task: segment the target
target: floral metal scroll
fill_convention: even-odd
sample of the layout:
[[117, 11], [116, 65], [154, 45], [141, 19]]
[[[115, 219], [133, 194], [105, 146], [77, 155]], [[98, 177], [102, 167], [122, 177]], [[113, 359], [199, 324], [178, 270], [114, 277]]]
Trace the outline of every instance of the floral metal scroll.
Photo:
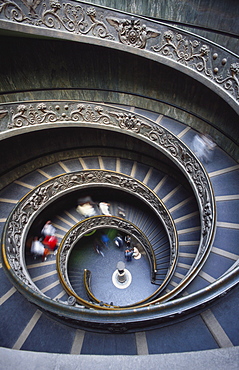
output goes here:
[[77, 1], [69, 1], [65, 2], [54, 0], [0, 0], [0, 19], [29, 26], [34, 26], [34, 32], [38, 27], [50, 30], [61, 31], [75, 34], [81, 36], [88, 36], [111, 42], [117, 42], [130, 48], [145, 50], [151, 53], [156, 54], [180, 64], [196, 72], [203, 77], [205, 77], [220, 87], [235, 100], [239, 101], [239, 59], [237, 55], [209, 41], [174, 27], [168, 26], [162, 23], [142, 18], [123, 15], [119, 12], [85, 4]]

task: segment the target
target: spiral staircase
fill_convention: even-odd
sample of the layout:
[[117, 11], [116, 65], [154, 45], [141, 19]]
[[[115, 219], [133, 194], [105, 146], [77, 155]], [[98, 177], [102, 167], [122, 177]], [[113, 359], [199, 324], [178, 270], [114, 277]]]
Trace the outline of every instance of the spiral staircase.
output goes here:
[[[143, 334], [148, 353], [171, 352], [183, 352], [217, 348], [221, 340], [232, 346], [237, 345], [237, 334], [233, 327], [227, 328], [221, 313], [226, 309], [231, 320], [236, 320], [237, 311], [235, 305], [236, 287], [223, 298], [210, 302], [208, 307], [199, 306], [198, 311], [190, 313], [190, 301], [188, 305], [189, 315], [175, 315], [171, 322], [167, 317], [166, 321], [154, 320], [139, 331], [134, 328], [125, 328], [124, 320], [120, 326], [113, 328], [108, 325], [87, 330], [87, 326], [71, 322], [70, 326], [58, 317], [56, 322], [51, 315], [28, 302], [11, 284], [1, 267], [2, 293], [2, 314], [5, 318], [2, 342], [3, 347], [32, 351], [56, 353], [107, 354], [135, 354], [140, 350], [137, 346], [139, 336]], [[163, 202], [173, 217], [178, 236], [178, 257], [176, 267], [168, 284], [160, 294], [162, 297], [179, 285], [186, 275], [196, 257], [200, 238], [200, 224], [198, 206], [191, 189], [185, 186], [176, 178], [147, 164], [125, 158], [94, 155], [60, 161], [38, 169], [17, 179], [1, 191], [1, 222], [2, 230], [9, 215], [17, 204], [40, 184], [64, 174], [70, 174], [88, 170], [113, 171], [134, 178], [148, 186]], [[179, 297], [187, 296], [191, 299], [197, 291], [204, 290], [233, 268], [237, 260], [237, 207], [238, 165], [217, 146], [214, 153], [214, 160], [205, 166], [211, 180], [215, 196], [217, 212], [217, 230], [213, 246], [205, 263], [196, 276]], [[125, 210], [125, 218], [133, 223], [147, 236], [155, 251], [155, 255], [159, 254], [157, 269], [159, 273], [164, 271], [164, 264], [169, 263], [168, 252], [170, 243], [165, 244], [166, 232], [157, 228], [158, 220], [139, 203], [105, 190], [105, 188], [91, 189], [86, 191], [99, 201], [106, 198], [110, 202], [112, 215], [118, 216], [118, 205]], [[26, 250], [26, 267], [33, 282], [42, 293], [51, 299], [66, 303], [69, 296], [60, 283], [57, 271], [56, 256], [51, 254], [45, 262], [34, 260], [32, 255]], [[53, 206], [38, 216], [33, 229], [40, 228], [49, 215], [57, 231], [59, 243], [73, 226], [81, 221], [82, 217], [76, 211], [75, 205], [68, 195], [68, 202], [59, 202], [60, 206]], [[145, 261], [133, 261], [130, 267], [136, 281], [132, 288], [127, 288], [127, 295], [136, 300], [141, 290], [146, 290], [151, 277], [148, 270], [148, 282], [142, 269], [150, 270], [144, 255]], [[195, 132], [180, 123], [165, 118], [161, 120], [161, 124], [170, 125], [181, 140], [190, 145]], [[106, 275], [108, 267], [103, 258], [93, 253], [93, 247], [87, 258], [94, 258], [90, 263], [92, 274]], [[111, 288], [114, 295], [112, 283], [105, 278], [98, 293]], [[194, 338], [193, 343], [189, 334], [192, 328], [200, 333], [198, 341]], [[117, 259], [113, 259], [109, 268], [111, 273], [116, 267]], [[214, 320], [222, 328], [217, 334], [213, 324]], [[39, 341], [39, 336], [44, 327], [44, 340]], [[115, 247], [111, 250], [107, 250], [105, 254], [115, 253]], [[173, 343], [166, 337], [174, 335]], [[181, 341], [182, 336], [189, 336], [187, 340]], [[83, 278], [79, 275], [78, 282], [82, 283]], [[155, 290], [159, 286], [149, 283]], [[143, 278], [137, 275], [138, 269]], [[159, 340], [163, 333], [164, 341]], [[148, 112], [140, 112], [147, 116]], [[69, 276], [74, 273], [70, 270]]]
[[[238, 147], [229, 123], [223, 129], [197, 115], [182, 109], [182, 114], [176, 105], [155, 100], [141, 95], [139, 101], [136, 93], [124, 96], [121, 91], [94, 88], [83, 89], [79, 95], [86, 94], [87, 99], [76, 97], [71, 89], [55, 88], [31, 91], [17, 89], [17, 82], [12, 91], [2, 88], [0, 113], [1, 129], [1, 176], [0, 201], [1, 259], [0, 263], [1, 289], [1, 368], [11, 368], [17, 362], [35, 366], [41, 360], [44, 368], [66, 366], [91, 368], [97, 364], [99, 368], [132, 366], [132, 358], [137, 368], [173, 367], [186, 368], [196, 359], [198, 368], [204, 367], [207, 361], [212, 368], [237, 368], [239, 338], [238, 333], [238, 235], [239, 231], [238, 198], [239, 165], [236, 159]], [[0, 27], [9, 32], [4, 22], [10, 21], [10, 31], [27, 33], [31, 26], [33, 35], [41, 24], [22, 16], [22, 7], [4, 0], [0, 12]], [[50, 252], [45, 262], [31, 255], [30, 248], [32, 237], [41, 235], [41, 230], [46, 220], [51, 220], [55, 228], [59, 246], [56, 253]], [[208, 126], [216, 144], [211, 161], [201, 161], [194, 152], [193, 139], [202, 129]], [[124, 256], [125, 245], [118, 249], [114, 242], [115, 235], [129, 235], [140, 252], [140, 258], [127, 262]], [[217, 85], [215, 92], [228, 103], [228, 117], [233, 117], [238, 106], [228, 85], [222, 92]], [[96, 215], [84, 217], [77, 211], [78, 199], [91, 196]], [[118, 261], [123, 261], [132, 279], [126, 287], [114, 280]], [[99, 22], [91, 8], [90, 19], [94, 25], [103, 29], [101, 47], [113, 48], [111, 39], [103, 21]], [[59, 16], [57, 7], [51, 12], [43, 7], [45, 27], [54, 28], [50, 16]], [[103, 232], [110, 238], [107, 246], [101, 245], [103, 254], [98, 254], [94, 247]], [[45, 35], [76, 41], [73, 36], [50, 29]], [[98, 205], [102, 200], [109, 203], [110, 215], [103, 215]], [[118, 20], [106, 12], [108, 23], [118, 32]], [[129, 37], [127, 47], [122, 33], [118, 47], [125, 52], [132, 41]], [[141, 51], [145, 46], [141, 38], [136, 58], [147, 57]], [[82, 43], [95, 44], [94, 38], [82, 35]], [[179, 74], [186, 73], [186, 65], [178, 67]], [[154, 30], [148, 37], [153, 39], [161, 33]], [[161, 63], [166, 55], [162, 56], [151, 57]], [[158, 53], [161, 48], [150, 45]], [[165, 40], [171, 45], [169, 33]], [[35, 42], [41, 49], [41, 42]], [[215, 50], [213, 60], [217, 59]]]

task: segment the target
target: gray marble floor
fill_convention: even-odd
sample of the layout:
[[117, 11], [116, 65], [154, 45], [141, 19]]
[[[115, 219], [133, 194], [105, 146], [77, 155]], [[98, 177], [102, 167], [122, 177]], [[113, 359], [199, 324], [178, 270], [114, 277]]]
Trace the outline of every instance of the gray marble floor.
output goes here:
[[[86, 236], [77, 244], [71, 254], [69, 261], [69, 269], [77, 269], [81, 270], [86, 269], [90, 270], [92, 274], [91, 283], [91, 289], [96, 298], [106, 303], [111, 303], [122, 306], [133, 304], [146, 298], [154, 292], [159, 287], [151, 283], [150, 274], [150, 266], [146, 255], [142, 254], [140, 259], [133, 259], [129, 262], [125, 261], [124, 253], [125, 247], [117, 248], [111, 240], [107, 248], [103, 247], [102, 249], [103, 255], [96, 252], [94, 248], [94, 236], [90, 236], [88, 240]], [[132, 278], [131, 283], [125, 288], [115, 286], [112, 278], [114, 273], [117, 269], [117, 264], [120, 260], [125, 263], [125, 269], [127, 269]]]

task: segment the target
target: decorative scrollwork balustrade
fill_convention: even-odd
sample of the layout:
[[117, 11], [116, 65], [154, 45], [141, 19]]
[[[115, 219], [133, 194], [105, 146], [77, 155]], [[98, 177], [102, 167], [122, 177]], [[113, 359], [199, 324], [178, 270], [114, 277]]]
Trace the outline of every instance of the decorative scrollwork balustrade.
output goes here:
[[[172, 274], [176, 266], [178, 244], [176, 232], [174, 224], [170, 215], [163, 203], [149, 188], [142, 183], [126, 175], [111, 171], [103, 170], [83, 170], [83, 171], [60, 175], [45, 182], [28, 193], [15, 208], [9, 217], [6, 223], [4, 233], [3, 253], [5, 264], [8, 268], [10, 273], [19, 281], [35, 291], [39, 291], [31, 279], [25, 266], [25, 243], [29, 229], [36, 218], [45, 208], [51, 205], [54, 201], [62, 196], [86, 187], [108, 187], [127, 192], [135, 197], [139, 198], [151, 208], [163, 224], [168, 235], [170, 247], [170, 274], [167, 275], [167, 281]], [[133, 226], [121, 219], [113, 218], [102, 217], [98, 218], [91, 218], [83, 222], [69, 234], [62, 258], [61, 265], [63, 260], [67, 258], [67, 253], [78, 234], [80, 235], [98, 227], [102, 227], [107, 222], [112, 227], [116, 226], [125, 230], [133, 227], [134, 233], [140, 241], [142, 238]], [[153, 260], [152, 250], [146, 241], [142, 242], [152, 262]], [[155, 268], [153, 264], [152, 270]], [[67, 280], [66, 274], [65, 279]]]
[[[6, 224], [2, 239], [3, 263], [11, 276], [11, 280], [15, 279], [15, 284], [17, 288], [21, 285], [20, 290], [22, 293], [25, 285], [25, 295], [28, 299], [41, 307], [45, 310], [71, 321], [91, 327], [108, 328], [110, 324], [110, 330], [118, 332], [122, 329], [122, 323], [124, 323], [124, 330], [144, 322], [146, 323], [163, 320], [168, 317], [177, 315], [188, 312], [190, 309], [198, 307], [215, 298], [236, 284], [238, 280], [238, 265], [234, 270], [230, 271], [209, 287], [193, 294], [193, 297], [184, 297], [166, 302], [159, 300], [155, 300], [149, 304], [140, 306], [138, 310], [134, 308], [126, 308], [120, 309], [120, 315], [118, 309], [113, 307], [103, 307], [95, 305], [95, 310], [84, 309], [84, 305], [70, 305], [52, 300], [40, 293], [28, 276], [24, 263], [24, 246], [26, 235], [29, 229], [30, 225], [40, 212], [60, 196], [83, 186], [106, 185], [112, 186], [117, 183], [128, 191], [132, 189], [135, 197], [139, 188], [139, 195], [143, 200], [142, 184], [131, 178], [111, 171], [94, 170], [92, 171], [83, 171], [59, 176], [42, 184], [26, 195], [12, 212]], [[155, 202], [151, 200], [146, 186], [146, 202], [153, 210]], [[205, 248], [201, 253], [207, 254]], [[108, 181], [112, 174], [112, 180]], [[161, 209], [156, 206], [155, 210]], [[129, 320], [127, 315], [131, 315]], [[109, 315], [108, 310], [112, 313]]]
[[100, 44], [108, 47], [121, 49], [136, 53], [137, 49], [139, 54], [152, 59], [158, 60], [162, 63], [168, 64], [189, 74], [204, 83], [209, 84], [223, 95], [230, 97], [229, 101], [237, 111], [239, 98], [239, 60], [238, 56], [222, 47], [205, 39], [178, 28], [137, 16], [107, 9], [78, 1], [66, 1], [68, 2], [45, 0], [36, 1], [0, 0], [0, 28], [7, 29], [11, 23], [11, 29], [27, 33], [42, 34], [42, 29], [46, 35], [58, 37], [72, 37], [75, 41], [97, 43], [100, 39]]
[[[9, 113], [5, 117], [5, 125], [11, 135], [11, 129], [23, 129], [30, 126], [37, 128], [38, 125], [55, 125], [59, 126], [64, 124], [71, 125], [94, 127], [121, 132], [125, 134], [133, 136], [155, 147], [169, 157], [171, 161], [175, 163], [185, 175], [193, 189], [198, 202], [201, 218], [201, 240], [200, 245], [196, 259], [192, 268], [198, 265], [203, 259], [204, 255], [208, 253], [208, 248], [212, 242], [214, 236], [216, 215], [215, 203], [211, 184], [208, 176], [204, 168], [187, 146], [168, 130], [146, 118], [136, 114], [130, 113], [128, 111], [103, 104], [97, 104], [82, 102], [66, 102], [54, 101], [52, 102], [45, 102], [3, 105], [3, 109]], [[125, 181], [125, 186], [132, 190], [132, 186], [129, 181]], [[114, 179], [112, 176], [109, 180], [114, 185]], [[147, 199], [147, 191], [143, 196]], [[119, 181], [115, 179], [116, 183]]]

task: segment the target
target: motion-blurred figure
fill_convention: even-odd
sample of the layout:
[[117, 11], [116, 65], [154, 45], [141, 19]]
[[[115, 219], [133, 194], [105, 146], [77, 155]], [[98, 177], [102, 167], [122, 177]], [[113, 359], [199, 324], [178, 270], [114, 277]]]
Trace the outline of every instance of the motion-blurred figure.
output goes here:
[[123, 247], [124, 243], [123, 239], [119, 236], [116, 236], [114, 239], [114, 244], [119, 248]]
[[204, 137], [205, 147], [206, 145], [206, 151], [207, 161], [210, 162], [213, 160], [213, 156], [214, 150], [216, 146], [216, 144], [215, 144], [210, 136], [211, 135], [206, 134]]
[[126, 249], [125, 252], [125, 258], [127, 262], [133, 261], [132, 260], [132, 258], [134, 251], [133, 249]]
[[48, 253], [49, 255], [49, 250], [46, 248], [44, 246], [38, 239], [38, 237], [35, 237], [33, 240], [31, 247], [31, 252], [34, 256], [35, 259], [38, 256], [42, 256], [42, 261], [45, 261], [47, 258]]
[[101, 241], [105, 248], [109, 247], [109, 244], [110, 240], [108, 236], [109, 235], [103, 234], [101, 236]]
[[104, 254], [101, 247], [100, 243], [99, 243], [97, 239], [94, 243], [94, 250], [95, 250], [97, 254], [101, 254], [102, 256], [103, 258], [104, 256]]
[[49, 219], [44, 226], [41, 232], [44, 237], [49, 236], [54, 236], [56, 232], [56, 230], [54, 226], [53, 226], [51, 221]]
[[80, 198], [78, 201], [78, 205], [76, 209], [76, 211], [80, 214], [85, 217], [90, 217], [95, 215], [96, 213], [94, 206], [93, 207], [94, 203], [91, 198], [92, 197], [86, 196], [88, 197]]
[[110, 215], [111, 217], [111, 214], [109, 210], [110, 203], [102, 202], [100, 202], [99, 205], [100, 210], [103, 215]]
[[125, 218], [126, 215], [124, 209], [122, 207], [118, 206], [118, 214], [120, 217]]
[[49, 236], [49, 235], [45, 237], [42, 242], [44, 246], [45, 246], [49, 249], [54, 252], [54, 255], [56, 255], [58, 246], [57, 242], [59, 241], [57, 240], [56, 236]]
[[209, 135], [204, 135], [202, 134], [198, 135], [198, 134], [194, 136], [193, 143], [193, 149], [198, 158], [203, 162], [207, 163], [211, 161], [212, 162], [214, 149], [216, 145], [215, 144]]
[[140, 259], [141, 258], [141, 254], [138, 249], [138, 248], [134, 246], [133, 251], [133, 255], [134, 259]]
[[131, 244], [131, 236], [130, 235], [126, 235], [125, 238], [125, 242], [128, 248], [130, 248]]

